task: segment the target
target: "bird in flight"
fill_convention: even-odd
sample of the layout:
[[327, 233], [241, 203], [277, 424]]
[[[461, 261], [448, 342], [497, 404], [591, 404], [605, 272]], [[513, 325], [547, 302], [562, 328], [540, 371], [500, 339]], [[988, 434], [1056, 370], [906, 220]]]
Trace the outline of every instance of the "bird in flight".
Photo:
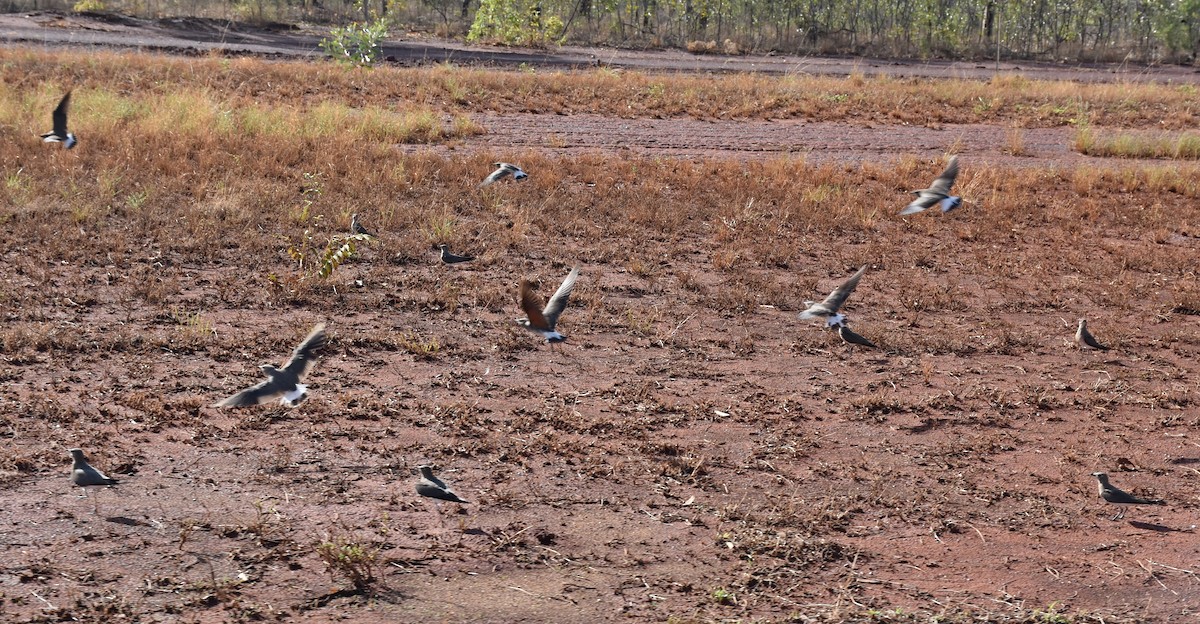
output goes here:
[[44, 142], [51, 143], [61, 142], [66, 149], [71, 149], [78, 143], [77, 139], [74, 134], [67, 130], [67, 112], [71, 95], [69, 90], [62, 98], [52, 113], [52, 131], [41, 135]]
[[314, 364], [313, 355], [326, 343], [325, 324], [320, 322], [313, 328], [305, 339], [296, 347], [287, 363], [280, 369], [270, 364], [264, 364], [259, 367], [269, 379], [256, 385], [241, 391], [215, 404], [214, 407], [236, 407], [263, 404], [279, 397], [281, 405], [295, 407], [306, 396], [307, 386], [300, 381], [311, 369]]
[[419, 495], [431, 498], [453, 502], [467, 504], [467, 501], [462, 499], [447, 485], [432, 474], [432, 466], [426, 465], [422, 465], [418, 467], [421, 474], [421, 478], [416, 485], [416, 491]]
[[1078, 327], [1075, 336], [1076, 343], [1082, 348], [1089, 348], [1099, 350], [1109, 350], [1109, 347], [1103, 345], [1098, 342], [1090, 332], [1087, 327], [1087, 323], [1086, 319], [1080, 319]]
[[1128, 505], [1166, 505], [1165, 501], [1158, 499], [1148, 499], [1136, 497], [1114, 486], [1109, 482], [1107, 473], [1101, 472], [1095, 472], [1091, 475], [1098, 479], [1099, 494], [1107, 502], [1117, 504], [1120, 508], [1119, 512], [1110, 519], [1117, 520], [1123, 518]]
[[475, 257], [467, 255], [457, 255], [450, 252], [446, 244], [439, 244], [438, 247], [440, 250], [440, 258], [443, 263], [448, 264], [452, 264], [473, 261]]
[[845, 319], [844, 315], [837, 312], [854, 290], [867, 269], [867, 265], [863, 265], [860, 269], [845, 282], [831, 293], [822, 302], [805, 301], [804, 305], [808, 308], [800, 313], [800, 319], [826, 318], [826, 326], [831, 327], [842, 324]]
[[899, 215], [908, 215], [921, 212], [936, 204], [940, 204], [940, 208], [943, 213], [949, 212], [961, 204], [961, 198], [949, 194], [958, 174], [958, 162], [957, 155], [951, 157], [947, 166], [938, 178], [927, 189], [915, 190], [910, 193], [919, 196], [901, 211]]
[[515, 180], [521, 180], [529, 176], [519, 167], [510, 163], [498, 162], [493, 164], [498, 168], [493, 172], [479, 184], [479, 187], [487, 186], [511, 174]]
[[564, 341], [565, 337], [555, 329], [557, 321], [566, 306], [579, 274], [579, 268], [575, 266], [543, 308], [538, 297], [533, 293], [531, 284], [525, 279], [521, 280], [519, 288], [520, 305], [527, 317], [515, 320], [518, 324], [535, 333], [539, 334], [549, 343], [554, 344]]

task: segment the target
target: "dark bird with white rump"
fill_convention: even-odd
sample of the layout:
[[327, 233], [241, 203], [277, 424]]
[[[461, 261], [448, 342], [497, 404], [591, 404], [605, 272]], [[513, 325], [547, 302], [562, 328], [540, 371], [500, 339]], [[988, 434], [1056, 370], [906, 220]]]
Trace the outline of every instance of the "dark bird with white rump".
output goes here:
[[305, 339], [296, 347], [287, 363], [280, 369], [270, 364], [264, 364], [259, 367], [269, 379], [218, 402], [213, 407], [236, 407], [262, 404], [279, 397], [282, 405], [294, 407], [306, 396], [307, 386], [300, 382], [313, 366], [315, 352], [326, 344], [325, 323], [319, 323], [313, 328]]

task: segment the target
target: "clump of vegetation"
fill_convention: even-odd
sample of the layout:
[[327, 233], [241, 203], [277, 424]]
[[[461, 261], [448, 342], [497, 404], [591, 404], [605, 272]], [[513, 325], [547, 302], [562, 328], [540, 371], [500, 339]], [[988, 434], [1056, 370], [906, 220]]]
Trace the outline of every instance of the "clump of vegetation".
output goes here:
[[371, 22], [355, 22], [345, 26], [331, 29], [329, 37], [322, 39], [320, 45], [329, 56], [339, 63], [356, 66], [371, 66], [382, 60], [382, 42], [388, 35], [388, 23], [386, 19], [379, 18]]
[[562, 19], [556, 15], [547, 15], [543, 13], [544, 3], [525, 0], [482, 0], [467, 37], [468, 41], [487, 41], [507, 44], [539, 47], [554, 43], [560, 43], [564, 32], [564, 25]]
[[377, 554], [375, 550], [361, 544], [348, 542], [340, 538], [332, 538], [317, 545], [316, 552], [325, 565], [330, 576], [336, 581], [339, 576], [349, 581], [355, 591], [365, 591], [375, 580], [375, 569]]

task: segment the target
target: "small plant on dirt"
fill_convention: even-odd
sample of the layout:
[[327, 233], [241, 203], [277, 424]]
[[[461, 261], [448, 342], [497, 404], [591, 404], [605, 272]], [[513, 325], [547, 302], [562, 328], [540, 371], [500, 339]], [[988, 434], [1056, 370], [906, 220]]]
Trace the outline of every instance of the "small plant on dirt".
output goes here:
[[322, 244], [313, 231], [312, 226], [325, 220], [323, 214], [315, 214], [314, 206], [321, 196], [322, 190], [320, 174], [303, 173], [304, 183], [301, 190], [302, 198], [301, 206], [295, 217], [298, 223], [306, 226], [300, 240], [291, 242], [287, 249], [287, 253], [297, 264], [302, 278], [311, 276], [323, 279], [329, 278], [344, 261], [355, 254], [357, 244], [369, 242], [373, 237], [367, 234], [340, 234], [332, 236]]
[[734, 593], [723, 587], [713, 588], [710, 597], [715, 604], [726, 605], [737, 604], [736, 597]]
[[351, 66], [372, 66], [382, 58], [382, 42], [388, 35], [388, 24], [385, 18], [378, 18], [370, 23], [356, 22], [343, 27], [331, 29], [329, 37], [320, 42], [322, 49], [337, 62]]
[[335, 581], [339, 574], [350, 581], [356, 591], [363, 591], [375, 580], [374, 569], [377, 556], [376, 552], [360, 544], [346, 542], [339, 538], [333, 538], [317, 545], [317, 554], [326, 565], [331, 576]]

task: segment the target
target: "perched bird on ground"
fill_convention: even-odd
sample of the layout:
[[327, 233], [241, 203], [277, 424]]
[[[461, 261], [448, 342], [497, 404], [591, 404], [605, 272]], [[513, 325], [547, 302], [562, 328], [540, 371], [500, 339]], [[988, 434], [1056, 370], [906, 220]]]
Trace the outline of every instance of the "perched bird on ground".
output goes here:
[[555, 329], [557, 321], [567, 304], [568, 300], [579, 274], [579, 269], [575, 266], [546, 304], [544, 308], [539, 309], [541, 305], [538, 297], [533, 293], [531, 284], [525, 279], [521, 280], [519, 288], [520, 304], [527, 317], [515, 321], [527, 329], [544, 337], [547, 343], [555, 344], [564, 341], [565, 337]]
[[958, 174], [958, 164], [957, 155], [951, 157], [947, 166], [940, 176], [933, 182], [929, 188], [911, 191], [911, 193], [919, 197], [912, 202], [898, 214], [903, 215], [908, 215], [921, 212], [936, 204], [940, 204], [940, 208], [943, 213], [949, 212], [961, 204], [961, 198], [949, 194]]
[[432, 470], [432, 466], [426, 465], [422, 465], [418, 467], [421, 474], [421, 478], [416, 485], [416, 491], [419, 495], [436, 499], [465, 504], [469, 503], [462, 499], [454, 492], [442, 481], [433, 475]]
[[90, 465], [87, 461], [81, 448], [72, 448], [67, 450], [71, 455], [73, 460], [72, 471], [72, 482], [82, 488], [86, 497], [88, 487], [105, 487], [118, 485], [118, 480], [110, 478]]
[[845, 343], [859, 345], [874, 348], [879, 347], [866, 338], [854, 332], [843, 322], [837, 325], [837, 330], [839, 335]]
[[1082, 348], [1089, 348], [1099, 350], [1109, 350], [1109, 347], [1100, 344], [1089, 331], [1087, 327], [1087, 323], [1086, 319], [1080, 319], [1075, 336], [1076, 343]]
[[441, 244], [437, 246], [440, 250], [440, 258], [443, 263], [448, 264], [452, 264], [472, 261], [476, 259], [472, 256], [466, 255], [456, 255], [450, 252], [446, 244]]
[[52, 131], [41, 135], [44, 142], [61, 142], [66, 149], [72, 149], [77, 143], [77, 137], [67, 130], [67, 112], [71, 95], [69, 90], [62, 98], [52, 113]]
[[358, 214], [354, 212], [351, 216], [351, 221], [350, 228], [351, 234], [358, 235], [365, 235], [374, 238], [375, 235], [362, 226], [358, 218]]
[[482, 187], [487, 186], [511, 174], [515, 180], [520, 180], [529, 176], [519, 167], [510, 163], [498, 162], [493, 164], [498, 168], [493, 172], [477, 186]]
[[1165, 501], [1158, 499], [1148, 499], [1136, 497], [1110, 484], [1107, 473], [1102, 472], [1095, 472], [1091, 475], [1097, 478], [1100, 496], [1106, 501], [1118, 505], [1121, 510], [1110, 520], [1118, 520], [1124, 517], [1127, 505], [1165, 505]]
[[294, 407], [306, 396], [307, 386], [299, 381], [311, 370], [314, 364], [313, 355], [326, 343], [325, 324], [320, 322], [313, 328], [305, 339], [295, 349], [290, 359], [281, 369], [269, 364], [264, 364], [259, 367], [269, 379], [240, 392], [215, 404], [214, 407], [235, 407], [262, 404], [279, 397], [282, 405]]
[[822, 302], [805, 301], [804, 305], [808, 308], [799, 314], [801, 319], [825, 318], [827, 327], [839, 325], [845, 320], [845, 316], [838, 313], [839, 309], [854, 290], [867, 269], [867, 265], [863, 265], [856, 273], [829, 295]]

